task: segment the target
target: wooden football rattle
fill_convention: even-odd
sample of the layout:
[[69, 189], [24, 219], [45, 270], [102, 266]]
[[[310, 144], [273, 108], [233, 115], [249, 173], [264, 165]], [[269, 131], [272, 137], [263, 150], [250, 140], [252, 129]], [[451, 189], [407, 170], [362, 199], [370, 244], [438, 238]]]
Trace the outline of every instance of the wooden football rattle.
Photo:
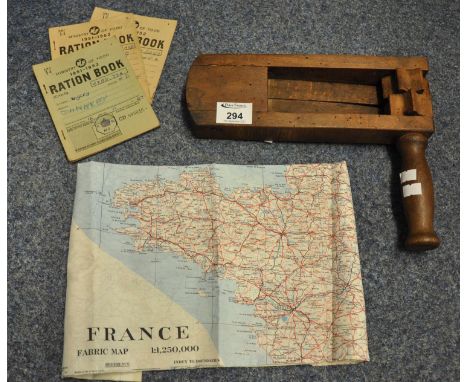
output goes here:
[[438, 247], [439, 240], [433, 228], [434, 200], [431, 174], [425, 156], [427, 141], [434, 131], [431, 97], [428, 82], [425, 77], [428, 70], [427, 58], [421, 57], [389, 57], [338, 55], [261, 55], [239, 54], [209, 54], [198, 56], [190, 68], [186, 85], [186, 95], [187, 107], [194, 124], [193, 129], [195, 136], [202, 138], [275, 141], [396, 144], [402, 159], [400, 178], [402, 188], [403, 204], [409, 231], [404, 245], [411, 250], [426, 250]]

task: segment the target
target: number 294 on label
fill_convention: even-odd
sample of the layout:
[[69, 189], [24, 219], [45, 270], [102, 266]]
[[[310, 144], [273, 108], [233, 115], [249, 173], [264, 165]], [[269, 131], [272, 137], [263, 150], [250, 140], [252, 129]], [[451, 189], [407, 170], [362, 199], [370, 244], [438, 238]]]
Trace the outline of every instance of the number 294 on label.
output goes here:
[[216, 115], [216, 123], [225, 124], [252, 124], [252, 103], [223, 102], [217, 102]]

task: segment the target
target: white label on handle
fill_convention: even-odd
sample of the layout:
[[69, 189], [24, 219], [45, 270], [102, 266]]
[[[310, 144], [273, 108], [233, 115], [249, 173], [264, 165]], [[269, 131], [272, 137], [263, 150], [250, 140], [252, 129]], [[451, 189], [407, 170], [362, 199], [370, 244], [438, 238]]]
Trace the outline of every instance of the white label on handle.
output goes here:
[[252, 103], [221, 102], [217, 102], [216, 115], [216, 123], [227, 124], [252, 124]]
[[404, 198], [415, 195], [422, 195], [422, 190], [421, 183], [412, 183], [414, 184], [404, 185], [403, 188], [403, 196]]
[[400, 174], [400, 178], [401, 184], [411, 181], [416, 180], [417, 178], [417, 174], [416, 169], [409, 169], [409, 170], [401, 172]]

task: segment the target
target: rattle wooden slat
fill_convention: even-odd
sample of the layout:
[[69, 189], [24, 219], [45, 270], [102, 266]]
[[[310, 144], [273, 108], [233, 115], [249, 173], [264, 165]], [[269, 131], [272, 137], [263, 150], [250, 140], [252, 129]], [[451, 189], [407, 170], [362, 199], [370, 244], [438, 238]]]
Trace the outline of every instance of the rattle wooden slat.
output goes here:
[[273, 99], [268, 99], [268, 110], [271, 111], [293, 113], [321, 113], [352, 114], [379, 114], [379, 108], [376, 106], [331, 102], [311, 101], [295, 100]]
[[304, 100], [316, 101], [337, 102], [361, 104], [368, 105], [379, 105], [376, 86], [368, 85], [321, 82], [297, 80], [268, 79], [268, 98]]
[[348, 83], [352, 84], [371, 85], [376, 86], [383, 76], [387, 76], [392, 74], [392, 71], [387, 69], [373, 69], [369, 68], [361, 69], [333, 68], [296, 67], [268, 67], [268, 79], [284, 79], [310, 81], [323, 82]]

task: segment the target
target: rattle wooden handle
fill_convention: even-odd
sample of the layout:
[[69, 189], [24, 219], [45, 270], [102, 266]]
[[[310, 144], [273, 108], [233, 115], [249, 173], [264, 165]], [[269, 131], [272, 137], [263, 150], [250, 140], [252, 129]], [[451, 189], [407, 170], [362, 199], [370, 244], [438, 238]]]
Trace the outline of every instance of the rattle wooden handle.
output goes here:
[[425, 157], [425, 151], [427, 144], [427, 138], [423, 134], [417, 133], [409, 133], [401, 136], [397, 143], [397, 147], [401, 155], [402, 163], [402, 171], [400, 175], [403, 197], [403, 205], [409, 231], [405, 243], [407, 249], [420, 251], [437, 248], [440, 242], [433, 228], [434, 206], [434, 200], [432, 179], [430, 170]]

